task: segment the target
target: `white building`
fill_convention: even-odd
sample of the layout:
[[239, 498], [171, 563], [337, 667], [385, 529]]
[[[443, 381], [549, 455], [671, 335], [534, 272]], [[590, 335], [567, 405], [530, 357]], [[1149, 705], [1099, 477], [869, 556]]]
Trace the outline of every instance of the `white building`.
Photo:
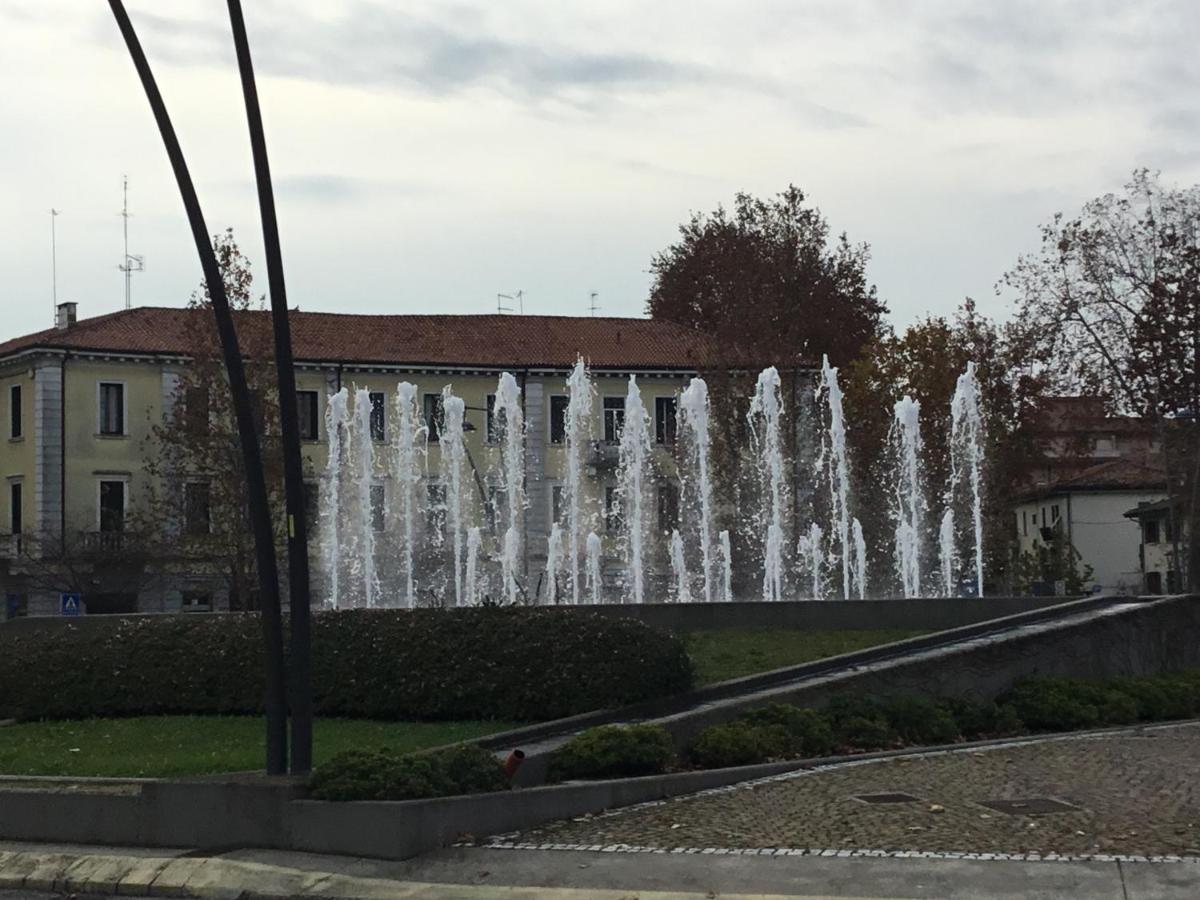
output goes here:
[[1143, 587], [1142, 563], [1140, 557], [1141, 534], [1138, 524], [1126, 516], [1131, 507], [1161, 500], [1166, 494], [1166, 478], [1160, 462], [1153, 456], [1115, 458], [1092, 466], [1074, 475], [1034, 489], [1015, 504], [1015, 522], [1019, 551], [1036, 555], [1044, 553], [1057, 535], [1062, 535], [1079, 555], [1080, 563], [1093, 569], [1088, 589], [1141, 594]]

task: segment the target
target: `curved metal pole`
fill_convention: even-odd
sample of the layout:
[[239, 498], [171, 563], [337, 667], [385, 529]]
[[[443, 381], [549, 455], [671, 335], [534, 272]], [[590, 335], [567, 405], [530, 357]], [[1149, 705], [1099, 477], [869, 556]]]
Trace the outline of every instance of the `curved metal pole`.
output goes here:
[[246, 474], [249, 513], [255, 542], [264, 634], [266, 673], [265, 707], [267, 731], [266, 740], [266, 767], [268, 774], [286, 774], [287, 745], [287, 717], [279, 588], [272, 526], [259, 442], [234, 321], [202, 211], [177, 137], [145, 55], [121, 0], [108, 0], [151, 107], [180, 191], [212, 304], [230, 386]]
[[227, 0], [248, 121], [266, 257], [274, 335], [283, 451], [288, 543], [290, 634], [289, 668], [291, 712], [291, 773], [304, 774], [311, 770], [313, 717], [310, 645], [311, 618], [307, 528], [293, 356], [278, 225], [260, 107], [244, 18], [239, 0]]

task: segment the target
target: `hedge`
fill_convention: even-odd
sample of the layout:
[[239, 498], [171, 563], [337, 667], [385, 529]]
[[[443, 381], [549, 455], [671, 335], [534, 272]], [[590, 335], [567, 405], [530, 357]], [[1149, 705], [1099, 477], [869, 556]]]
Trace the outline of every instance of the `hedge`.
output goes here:
[[473, 745], [464, 745], [422, 754], [398, 755], [385, 750], [356, 750], [339, 753], [312, 774], [309, 783], [313, 798], [322, 800], [345, 801], [369, 800], [392, 801], [493, 792], [507, 789], [509, 785], [500, 762], [493, 753]]
[[630, 725], [605, 725], [586, 730], [573, 737], [552, 753], [548, 765], [548, 780], [553, 782], [569, 779], [589, 779], [642, 776], [662, 773], [673, 762], [675, 755], [674, 742], [669, 732], [661, 726], [634, 724]]
[[[545, 720], [619, 706], [689, 690], [693, 683], [692, 665], [681, 640], [631, 619], [606, 619], [552, 608], [481, 608], [452, 610], [358, 610], [315, 614], [312, 628], [314, 707], [318, 716], [402, 720], [476, 719]], [[0, 718], [58, 719], [166, 714], [257, 714], [262, 710], [263, 680], [261, 625], [257, 615], [137, 617], [65, 627], [53, 631], [0, 633]]]

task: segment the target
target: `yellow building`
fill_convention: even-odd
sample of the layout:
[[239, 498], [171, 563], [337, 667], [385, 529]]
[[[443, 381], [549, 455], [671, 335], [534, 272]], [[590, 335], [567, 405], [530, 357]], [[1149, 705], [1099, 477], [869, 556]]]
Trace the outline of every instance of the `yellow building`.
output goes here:
[[[0, 343], [0, 415], [9, 436], [0, 446], [0, 471], [5, 479], [0, 570], [9, 611], [57, 615], [63, 592], [79, 591], [89, 612], [225, 607], [229, 598], [201, 572], [172, 572], [155, 580], [131, 578], [108, 564], [128, 553], [127, 521], [155, 486], [143, 469], [150, 430], [179, 404], [179, 382], [207, 325], [206, 312], [172, 308], [140, 308], [77, 321], [74, 304], [61, 304], [55, 328]], [[671, 324], [642, 319], [529, 316], [381, 316], [294, 312], [291, 316], [306, 470], [316, 482], [324, 472], [329, 441], [323, 421], [328, 396], [342, 387], [364, 387], [381, 395], [382, 411], [390, 410], [397, 382], [415, 383], [421, 408], [428, 413], [446, 384], [466, 402], [466, 445], [479, 489], [472, 517], [483, 523], [486, 493], [498, 473], [499, 448], [489, 440], [488, 409], [501, 372], [512, 372], [521, 387], [526, 425], [524, 547], [525, 579], [532, 586], [545, 562], [547, 534], [559, 506], [564, 464], [562, 422], [568, 373], [578, 358], [584, 358], [594, 379], [596, 398], [587, 470], [592, 520], [604, 530], [606, 501], [615, 483], [617, 413], [630, 376], [636, 374], [651, 421], [659, 529], [669, 529], [678, 507], [674, 467], [675, 397], [702, 365], [707, 348], [694, 332]], [[255, 311], [236, 314], [241, 340], [267, 335], [269, 314]], [[428, 462], [431, 483], [438, 472], [437, 447], [431, 443]], [[606, 540], [606, 556], [615, 553], [611, 537]], [[386, 441], [386, 411], [379, 438]]]

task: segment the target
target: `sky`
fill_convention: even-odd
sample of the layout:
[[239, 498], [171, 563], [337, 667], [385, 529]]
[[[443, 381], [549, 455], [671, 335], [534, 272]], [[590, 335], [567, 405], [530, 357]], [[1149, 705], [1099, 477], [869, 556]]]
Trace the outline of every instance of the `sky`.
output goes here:
[[[1122, 185], [1136, 166], [1160, 169], [1166, 184], [1200, 183], [1200, 5], [1193, 1], [1025, 0], [811, 0], [805, 3], [606, 0], [602, 3], [244, 0], [276, 189], [290, 303], [308, 311], [494, 313], [498, 294], [523, 291], [525, 313], [589, 314], [589, 292], [597, 291], [600, 315], [643, 315], [651, 263], [691, 213], [730, 204], [739, 190], [767, 197], [794, 183], [825, 213], [833, 229], [873, 248], [868, 273], [899, 327], [927, 314], [950, 314], [966, 295], [1000, 318], [1009, 308], [994, 286], [1020, 254], [1037, 249], [1039, 224]], [[51, 208], [57, 208], [57, 299], [77, 301], [81, 318], [123, 307], [122, 176], [129, 177], [129, 250], [146, 258], [131, 287], [134, 305], [183, 305], [200, 280], [199, 265], [160, 138], [107, 4], [93, 0], [0, 0], [0, 260], [5, 275], [0, 340], [50, 325], [52, 315]], [[225, 3], [214, 0], [128, 0], [127, 7], [152, 63], [192, 171], [211, 232], [231, 227], [266, 288], [251, 158]]]

